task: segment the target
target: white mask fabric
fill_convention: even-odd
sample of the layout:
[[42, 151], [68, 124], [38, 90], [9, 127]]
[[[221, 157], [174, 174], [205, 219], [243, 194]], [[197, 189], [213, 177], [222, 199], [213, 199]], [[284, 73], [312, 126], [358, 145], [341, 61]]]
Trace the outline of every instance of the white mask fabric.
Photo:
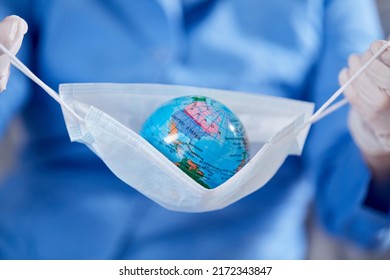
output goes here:
[[[314, 106], [312, 103], [276, 97], [210, 89], [169, 85], [145, 84], [64, 84], [60, 86], [60, 96], [84, 121], [80, 122], [64, 110], [65, 121], [71, 140], [84, 143], [99, 156], [117, 177], [164, 207], [172, 210], [190, 212], [201, 212], [215, 210], [225, 207], [258, 189], [271, 179], [288, 155], [300, 155], [308, 132], [308, 127], [302, 130], [297, 130], [312, 114]], [[206, 189], [183, 172], [137, 133], [148, 116], [165, 101], [184, 95], [202, 95], [218, 100], [230, 108], [241, 120], [247, 132], [250, 146], [259, 148], [248, 163], [232, 177], [223, 184], [212, 190]]]

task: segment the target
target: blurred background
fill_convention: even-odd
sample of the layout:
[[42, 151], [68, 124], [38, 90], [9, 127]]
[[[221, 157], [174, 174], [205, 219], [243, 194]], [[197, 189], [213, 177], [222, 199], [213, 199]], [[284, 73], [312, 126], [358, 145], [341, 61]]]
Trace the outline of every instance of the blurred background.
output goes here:
[[388, 0], [376, 0], [378, 7], [379, 14], [381, 18], [382, 24], [385, 31], [385, 33], [388, 37], [390, 34], [390, 1]]
[[[390, 259], [390, 252], [377, 253], [364, 251], [351, 245], [333, 238], [325, 233], [317, 222], [313, 216], [308, 217], [309, 245], [308, 259]], [[24, 135], [22, 126], [20, 120], [15, 119], [9, 129], [5, 138], [0, 140], [0, 184], [8, 172], [17, 165], [16, 159], [20, 148], [23, 144]], [[376, 0], [380, 17], [386, 36], [390, 36], [390, 0]]]

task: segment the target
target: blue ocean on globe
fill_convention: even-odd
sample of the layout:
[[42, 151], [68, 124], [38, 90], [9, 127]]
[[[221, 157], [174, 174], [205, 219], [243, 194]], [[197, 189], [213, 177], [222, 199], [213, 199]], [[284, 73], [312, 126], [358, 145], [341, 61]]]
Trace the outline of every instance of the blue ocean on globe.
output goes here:
[[140, 133], [145, 139], [188, 175], [204, 187], [210, 189], [215, 188], [223, 183], [235, 174], [249, 161], [248, 142], [244, 127], [236, 115], [223, 104], [213, 99], [202, 96], [183, 96], [169, 101], [160, 106], [145, 122]]

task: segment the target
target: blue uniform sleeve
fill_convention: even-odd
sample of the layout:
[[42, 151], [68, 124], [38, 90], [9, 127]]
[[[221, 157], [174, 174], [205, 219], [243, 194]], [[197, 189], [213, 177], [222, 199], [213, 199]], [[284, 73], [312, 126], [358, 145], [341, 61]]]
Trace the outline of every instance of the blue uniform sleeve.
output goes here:
[[[0, 139], [4, 134], [10, 122], [18, 113], [26, 103], [28, 99], [30, 83], [26, 77], [11, 65], [10, 76], [5, 92], [0, 93]], [[20, 16], [26, 20], [30, 24], [29, 16], [26, 9], [17, 8], [17, 6], [22, 7], [30, 6], [24, 1], [5, 1], [0, 2], [0, 20], [10, 15], [15, 14]], [[31, 30], [25, 36], [21, 49], [17, 55], [24, 63], [28, 64], [31, 41]]]
[[[316, 208], [323, 224], [329, 231], [340, 238], [351, 240], [365, 247], [374, 248], [384, 248], [389, 247], [390, 233], [388, 232], [390, 221], [388, 215], [376, 209], [375, 205], [365, 203], [370, 189], [371, 174], [362, 157], [361, 153], [354, 143], [348, 131], [347, 122], [348, 106], [347, 106], [313, 125], [304, 155], [310, 174], [317, 185], [316, 200]], [[369, 0], [356, 1], [352, 0], [327, 0], [325, 6], [324, 15], [323, 48], [319, 54], [319, 62], [314, 68], [311, 78], [311, 85], [308, 91], [311, 99], [318, 107], [323, 104], [338, 87], [338, 72], [347, 65], [348, 56], [353, 53], [360, 53], [366, 50], [373, 41], [382, 38], [379, 20], [374, 2]]]

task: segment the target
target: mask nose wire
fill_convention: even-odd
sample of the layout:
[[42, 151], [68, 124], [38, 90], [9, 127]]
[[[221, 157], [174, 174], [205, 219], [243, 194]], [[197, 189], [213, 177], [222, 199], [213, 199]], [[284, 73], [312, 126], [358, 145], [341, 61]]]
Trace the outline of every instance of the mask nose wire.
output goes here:
[[10, 60], [11, 64], [21, 71], [21, 72], [29, 78], [45, 91], [48, 94], [67, 111], [73, 116], [80, 122], [83, 123], [84, 121], [71, 107], [62, 100], [57, 92], [52, 89], [41, 80], [25, 65], [14, 55], [6, 48], [0, 42], [0, 50], [6, 55], [7, 55]]

